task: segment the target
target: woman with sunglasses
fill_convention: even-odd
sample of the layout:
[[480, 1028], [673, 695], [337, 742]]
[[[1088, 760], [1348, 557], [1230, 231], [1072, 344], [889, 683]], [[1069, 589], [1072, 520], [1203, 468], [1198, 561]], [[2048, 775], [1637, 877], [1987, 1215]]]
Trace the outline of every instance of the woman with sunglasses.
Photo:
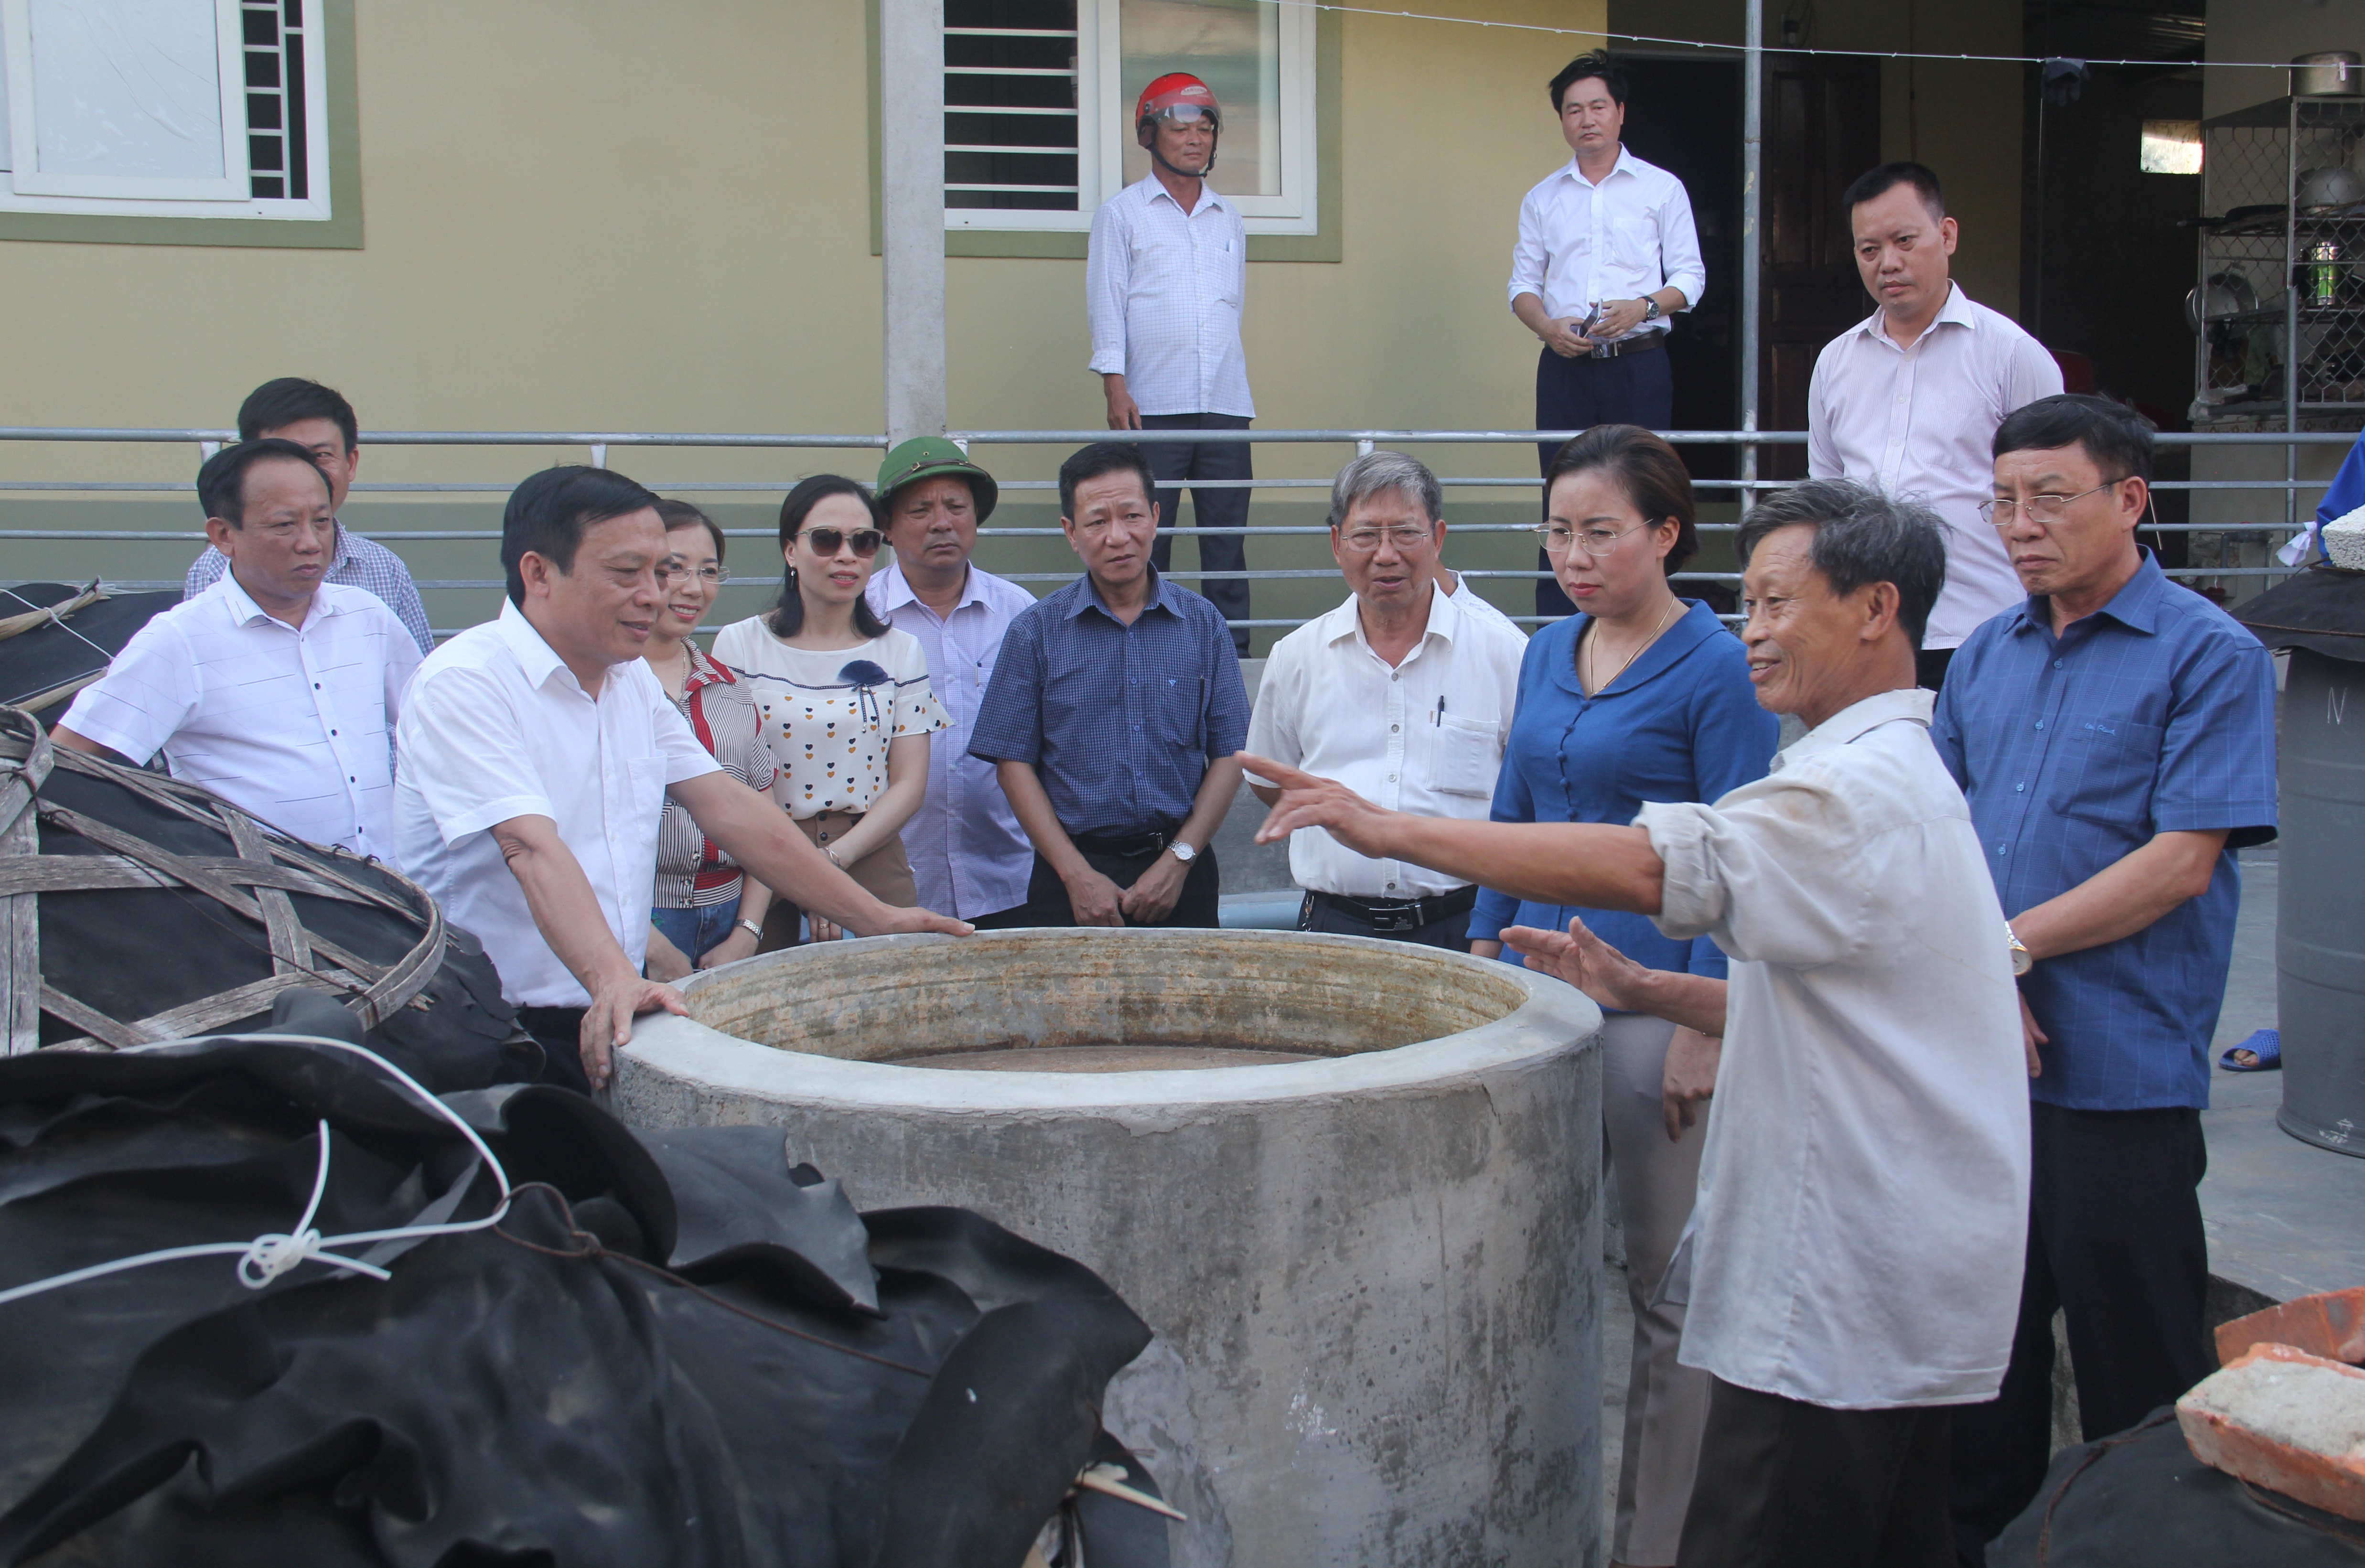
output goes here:
[[[718, 595], [723, 577], [723, 534], [701, 510], [685, 501], [662, 499], [656, 509], [667, 528], [667, 554], [660, 567], [665, 597], [643, 655], [696, 734], [731, 776], [760, 793], [769, 793], [777, 767], [746, 681], [700, 651], [692, 636]], [[660, 820], [646, 974], [667, 982], [755, 953], [772, 895], [709, 839], [679, 804], [668, 797]]]
[[[1669, 577], [1698, 548], [1693, 489], [1680, 456], [1661, 438], [1632, 425], [1598, 425], [1564, 444], [1548, 468], [1547, 523], [1539, 532], [1556, 580], [1580, 612], [1538, 631], [1528, 645], [1492, 812], [1495, 820], [1630, 823], [1645, 801], [1709, 801], [1764, 775], [1778, 740], [1779, 722], [1756, 703], [1743, 647], [1705, 603], [1677, 598]], [[1602, 1092], [1605, 1147], [1616, 1171], [1633, 1322], [1621, 1468], [1610, 1557], [1615, 1564], [1643, 1568], [1673, 1563], [1697, 1465], [1710, 1377], [1676, 1362], [1685, 1307], [1660, 1299], [1659, 1287], [1694, 1201], [1704, 1132], [1692, 1125], [1713, 1083], [1719, 1042], [1657, 1018], [1605, 1008]], [[1527, 903], [1482, 889], [1469, 922], [1472, 952], [1506, 958], [1497, 934], [1510, 924], [1565, 932], [1575, 918], [1610, 946], [1648, 969], [1724, 976], [1726, 958], [1709, 939], [1670, 940], [1643, 915]]]
[[[925, 652], [916, 639], [880, 622], [864, 598], [880, 545], [883, 521], [869, 492], [850, 477], [822, 474], [803, 480], [788, 494], [779, 519], [785, 573], [779, 602], [769, 612], [728, 625], [715, 638], [713, 657], [746, 676], [777, 768], [772, 794], [809, 838], [865, 889], [891, 906], [915, 907], [919, 899], [899, 832], [923, 801], [928, 773], [929, 735], [950, 722], [930, 684]], [[758, 952], [793, 946], [798, 939], [798, 910], [776, 901], [766, 921]], [[813, 940], [835, 940], [839, 928], [815, 917]]]

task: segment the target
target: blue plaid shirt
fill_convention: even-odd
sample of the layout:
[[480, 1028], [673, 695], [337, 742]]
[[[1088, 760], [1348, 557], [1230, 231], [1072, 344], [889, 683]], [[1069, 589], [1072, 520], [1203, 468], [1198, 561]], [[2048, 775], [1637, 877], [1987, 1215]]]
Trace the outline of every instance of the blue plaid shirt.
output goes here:
[[[340, 525], [336, 551], [322, 580], [364, 589], [387, 604], [425, 654], [433, 652], [433, 640], [420, 595], [402, 560], [392, 551]], [[184, 600], [192, 599], [207, 589], [227, 570], [227, 558], [209, 543], [189, 568], [185, 577]]]
[[1210, 761], [1233, 755], [1244, 745], [1250, 711], [1234, 644], [1223, 615], [1207, 600], [1152, 570], [1151, 599], [1129, 627], [1108, 613], [1087, 576], [1040, 600], [1011, 620], [970, 739], [970, 755], [990, 761], [1018, 761], [1036, 766], [1060, 826], [1070, 834], [1119, 837], [1175, 828], [1188, 816]]
[[2170, 582], [2146, 550], [2135, 575], [2105, 607], [2054, 636], [2046, 600], [2036, 599], [1982, 623], [1955, 655], [1935, 709], [1931, 738], [1967, 799], [2005, 912], [2013, 916], [2083, 883], [2163, 832], [2230, 830], [2209, 890], [2141, 931], [2107, 945], [2040, 961], [2021, 984], [2033, 1014], [2049, 1037], [2034, 1098], [2077, 1110], [2208, 1106], [2208, 1047], [2222, 1003], [2240, 892], [2235, 849], [2271, 840], [2276, 825], [2275, 688], [2270, 655], [2252, 634], [2208, 600]]

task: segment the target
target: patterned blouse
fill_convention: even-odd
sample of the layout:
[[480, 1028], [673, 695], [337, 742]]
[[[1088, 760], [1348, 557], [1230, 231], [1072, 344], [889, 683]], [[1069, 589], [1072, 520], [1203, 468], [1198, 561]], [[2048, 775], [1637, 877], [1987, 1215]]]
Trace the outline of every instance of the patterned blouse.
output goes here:
[[[689, 643], [689, 670], [683, 697], [675, 703], [701, 742], [733, 778], [759, 791], [769, 790], [776, 768], [773, 753], [766, 740], [748, 682]], [[654, 906], [666, 909], [700, 908], [739, 900], [743, 875], [726, 853], [706, 837], [688, 812], [667, 796], [658, 828]]]
[[853, 648], [816, 652], [792, 647], [772, 633], [760, 616], [726, 626], [715, 638], [715, 655], [741, 673], [750, 689], [778, 767], [772, 798], [799, 821], [828, 811], [864, 813], [887, 787], [888, 745], [898, 736], [926, 735], [950, 725], [949, 715], [933, 692], [924, 650], [913, 636], [898, 629]]

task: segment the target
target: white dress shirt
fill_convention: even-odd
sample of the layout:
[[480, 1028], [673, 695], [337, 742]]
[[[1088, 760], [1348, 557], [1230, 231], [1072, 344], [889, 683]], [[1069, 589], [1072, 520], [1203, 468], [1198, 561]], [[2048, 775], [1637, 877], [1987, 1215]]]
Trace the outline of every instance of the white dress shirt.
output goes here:
[[1454, 589], [1448, 597], [1456, 607], [1466, 614], [1495, 622], [1517, 634], [1524, 644], [1527, 635], [1512, 619], [1477, 593], [1472, 580], [1466, 573], [1457, 573]]
[[543, 936], [490, 828], [526, 814], [548, 817], [580, 866], [613, 935], [636, 969], [645, 961], [658, 830], [668, 786], [720, 770], [643, 659], [611, 666], [594, 700], [513, 603], [505, 600], [499, 617], [451, 638], [419, 667], [397, 731], [399, 764], [395, 816], [398, 864], [436, 899], [451, 920], [480, 940], [500, 976], [505, 1000], [517, 1006], [587, 1006], [590, 997]]
[[1938, 650], [1958, 646], [1979, 623], [2026, 599], [1998, 532], [1978, 517], [1978, 505], [1992, 496], [1994, 432], [2006, 416], [2024, 404], [2064, 391], [2061, 371], [2049, 352], [2006, 316], [1972, 301], [1956, 283], [1937, 317], [1910, 348], [1900, 348], [1885, 331], [1880, 311], [1830, 342], [1820, 353], [1810, 382], [1809, 465], [1813, 477], [1848, 477], [1933, 507], [1946, 526], [1947, 579], [1929, 622], [1922, 646]]
[[1205, 184], [1194, 209], [1187, 214], [1151, 174], [1102, 204], [1091, 224], [1086, 273], [1087, 313], [1093, 349], [1089, 368], [1096, 374], [1121, 373], [1141, 414], [1153, 416], [1211, 412], [1246, 418], [1254, 417], [1240, 331], [1247, 255], [1245, 226], [1237, 209]]
[[[1574, 158], [1530, 190], [1522, 201], [1508, 293], [1513, 302], [1524, 292], [1538, 295], [1551, 318], [1584, 318], [1592, 305], [1609, 299], [1635, 299], [1670, 286], [1684, 293], [1687, 308], [1698, 306], [1707, 283], [1692, 208], [1686, 188], [1675, 175], [1632, 155], [1621, 146], [1617, 162], [1597, 186], [1585, 178]], [[1664, 317], [1642, 324], [1631, 337], [1668, 329]]]
[[996, 765], [969, 756], [969, 741], [1011, 618], [1037, 602], [1023, 588], [970, 565], [959, 600], [948, 617], [942, 617], [916, 597], [896, 562], [891, 561], [865, 590], [874, 611], [921, 644], [936, 695], [951, 719], [948, 729], [932, 738], [926, 797], [901, 832], [922, 907], [964, 919], [1011, 910], [1026, 902], [1034, 851], [998, 782]]
[[[1482, 821], [1489, 816], [1498, 770], [1512, 721], [1526, 638], [1506, 623], [1468, 612], [1432, 586], [1429, 622], [1422, 640], [1393, 668], [1373, 651], [1362, 629], [1356, 598], [1283, 637], [1270, 654], [1249, 728], [1247, 750], [1340, 782], [1386, 808], [1428, 816]], [[1294, 881], [1306, 890], [1362, 899], [1410, 900], [1451, 892], [1467, 884], [1408, 863], [1368, 858], [1340, 846], [1325, 829], [1306, 827], [1291, 834], [1290, 861]]]
[[293, 837], [390, 860], [394, 852], [390, 731], [400, 711], [403, 689], [421, 658], [409, 633], [377, 597], [362, 589], [322, 582], [300, 628], [271, 618], [227, 572], [204, 592], [154, 617], [133, 636], [100, 679], [79, 694], [62, 720], [64, 726], [142, 765], [162, 750], [173, 776], [203, 786]]
[[1743, 1387], [1831, 1407], [1877, 1408], [1988, 1400], [1999, 1390], [2018, 1313], [2029, 1182], [2028, 1090], [2004, 919], [1966, 804], [1927, 736], [1933, 693], [1906, 689], [1868, 698], [1833, 716], [1778, 756], [1770, 775], [1708, 804], [1648, 803], [1636, 819], [1666, 865], [1660, 929], [1673, 938], [1709, 935], [1731, 958], [1725, 1043], [1708, 1124], [1693, 1218], [1669, 1273], [1676, 1297], [1688, 1262], [1688, 1304], [1679, 1361]]

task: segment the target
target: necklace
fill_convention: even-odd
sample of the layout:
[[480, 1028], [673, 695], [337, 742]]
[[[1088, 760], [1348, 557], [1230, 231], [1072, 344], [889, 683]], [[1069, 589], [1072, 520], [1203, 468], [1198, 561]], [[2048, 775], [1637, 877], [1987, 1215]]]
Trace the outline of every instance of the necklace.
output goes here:
[[[1628, 655], [1606, 681], [1596, 679], [1591, 683], [1591, 692], [1597, 695], [1621, 676], [1642, 653], [1654, 644], [1681, 601], [1671, 594], [1669, 605], [1651, 632]], [[1597, 677], [1597, 649], [1599, 622], [1594, 628], [1597, 635], [1586, 640], [1586, 657], [1594, 674]]]

